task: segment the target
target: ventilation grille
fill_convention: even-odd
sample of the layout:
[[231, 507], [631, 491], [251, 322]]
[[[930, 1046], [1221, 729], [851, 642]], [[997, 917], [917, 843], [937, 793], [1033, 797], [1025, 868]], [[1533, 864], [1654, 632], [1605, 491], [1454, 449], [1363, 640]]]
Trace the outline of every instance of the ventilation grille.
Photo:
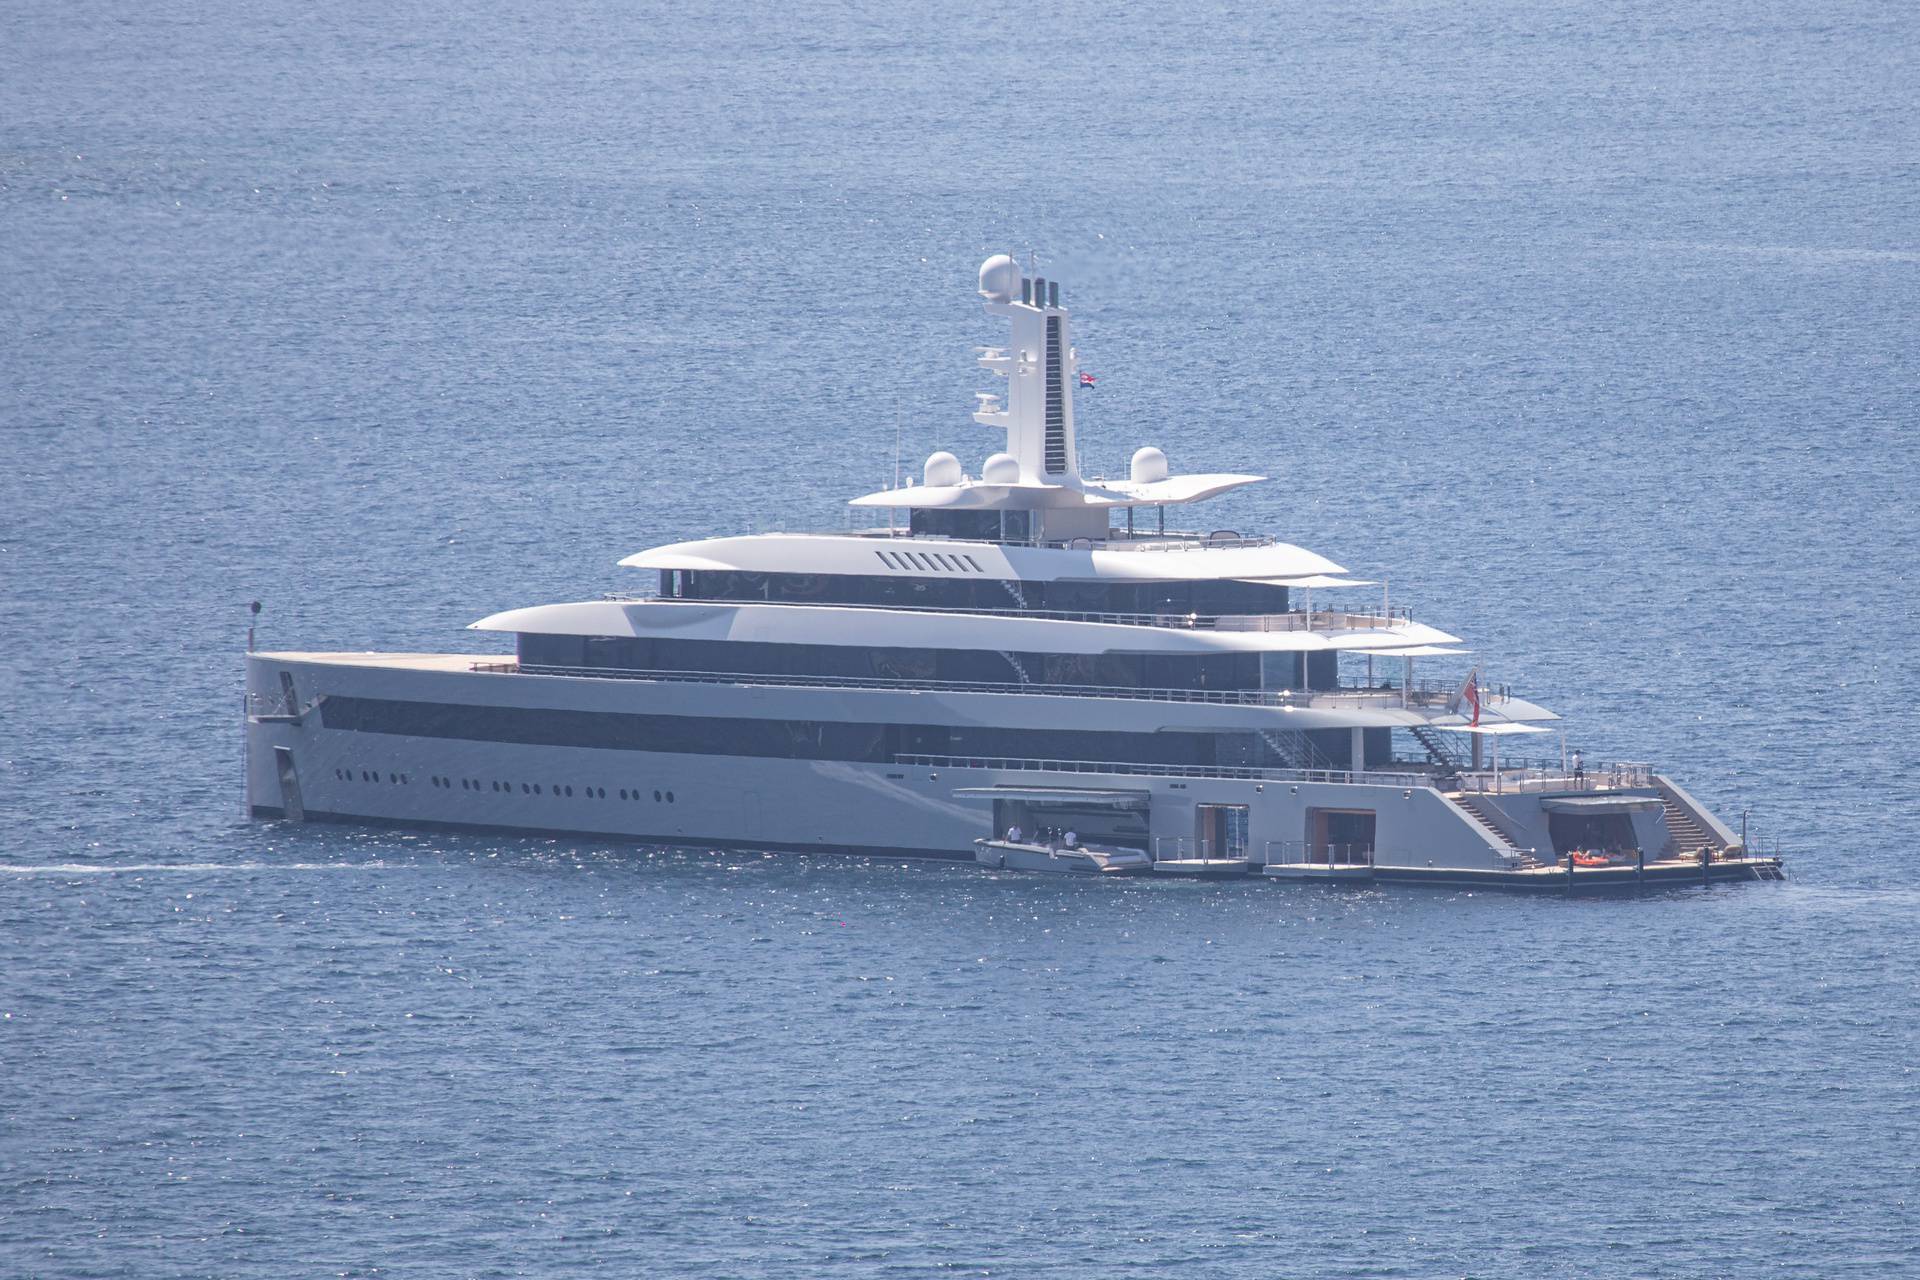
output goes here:
[[1064, 425], [1064, 393], [1061, 345], [1060, 317], [1048, 316], [1046, 323], [1046, 368], [1044, 464], [1047, 474], [1065, 474], [1068, 470]]
[[985, 574], [984, 570], [972, 556], [952, 553], [914, 552], [896, 550], [892, 552], [875, 551], [877, 558], [891, 569], [920, 573], [934, 573], [939, 572]]

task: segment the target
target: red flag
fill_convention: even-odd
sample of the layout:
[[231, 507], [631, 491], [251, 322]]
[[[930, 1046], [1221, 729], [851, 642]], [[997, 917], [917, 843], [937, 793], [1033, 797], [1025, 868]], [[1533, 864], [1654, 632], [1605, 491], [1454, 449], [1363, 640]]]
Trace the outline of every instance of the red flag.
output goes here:
[[1477, 668], [1469, 674], [1461, 695], [1472, 706], [1472, 714], [1471, 725], [1476, 727], [1480, 724], [1481, 708], [1481, 698], [1477, 680]]
[[1079, 375], [1079, 386], [1090, 388], [1094, 386], [1096, 381], [1095, 376], [1089, 372], [1081, 372]]

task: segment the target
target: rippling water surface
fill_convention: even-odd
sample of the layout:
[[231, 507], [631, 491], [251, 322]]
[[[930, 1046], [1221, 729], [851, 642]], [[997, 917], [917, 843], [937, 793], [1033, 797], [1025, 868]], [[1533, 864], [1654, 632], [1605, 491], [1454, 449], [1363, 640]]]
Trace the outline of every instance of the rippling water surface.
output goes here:
[[[1370, 4], [1285, 13], [1070, 6], [1029, 20], [912, 4], [797, 15], [677, 6], [113, 6], [25, 0], [0, 39], [0, 965], [0, 1274], [27, 1276], [541, 1275], [1862, 1276], [1920, 1272], [1914, 588], [1920, 387], [1920, 24], [1904, 6]], [[970, 298], [980, 257], [1033, 246], [1064, 287], [1097, 388], [1078, 403], [1085, 462], [1109, 473], [1147, 441], [1185, 467], [1275, 475], [1207, 511], [1209, 526], [1273, 530], [1333, 557], [1474, 645], [1488, 672], [1562, 711], [1589, 758], [1653, 759], [1789, 855], [1790, 883], [1602, 902], [1240, 885], [1066, 884], [940, 867], [285, 827], [240, 816], [240, 659], [249, 599], [275, 647], [470, 649], [463, 624], [496, 609], [635, 585], [613, 561], [648, 544], [733, 530], [843, 524], [841, 502], [934, 447], [984, 457], [968, 348], [998, 336]]]

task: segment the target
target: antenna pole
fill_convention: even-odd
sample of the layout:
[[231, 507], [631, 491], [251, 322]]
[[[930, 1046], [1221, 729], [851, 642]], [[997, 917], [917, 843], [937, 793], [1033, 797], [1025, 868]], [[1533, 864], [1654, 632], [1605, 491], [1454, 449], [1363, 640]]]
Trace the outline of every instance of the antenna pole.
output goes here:
[[[895, 401], [896, 415], [896, 433], [893, 476], [893, 489], [897, 491], [900, 486], [901, 474], [902, 423], [901, 404], [898, 389], [896, 388]], [[889, 534], [895, 533], [896, 509], [889, 505]]]

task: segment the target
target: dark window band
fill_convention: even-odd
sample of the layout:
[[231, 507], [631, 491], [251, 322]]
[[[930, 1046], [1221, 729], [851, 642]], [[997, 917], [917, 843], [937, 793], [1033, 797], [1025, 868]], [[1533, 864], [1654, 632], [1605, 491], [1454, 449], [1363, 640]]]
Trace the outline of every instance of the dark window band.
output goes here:
[[[678, 598], [722, 601], [876, 605], [892, 607], [1010, 609], [1022, 598], [1026, 609], [1078, 612], [1226, 615], [1285, 613], [1289, 608], [1289, 588], [1278, 584], [1224, 580], [1143, 582], [1109, 581], [1027, 581], [979, 576], [977, 562], [973, 571], [955, 566], [947, 577], [762, 573], [725, 570], [676, 571], [664, 594]], [[913, 575], [935, 573], [938, 567], [922, 553], [896, 549], [876, 552], [882, 563], [890, 556]], [[948, 516], [1018, 514], [1027, 513], [935, 513]], [[960, 531], [944, 526], [938, 531], [960, 536]], [[951, 559], [956, 553], [944, 547], [941, 553]]]
[[639, 637], [594, 637], [519, 633], [517, 657], [524, 667], [539, 668], [722, 673], [995, 684], [1230, 691], [1288, 688], [1329, 688], [1337, 686], [1337, 654], [1329, 649], [1305, 655], [1287, 652], [1263, 655], [1254, 652], [1203, 654], [1057, 654], [964, 649], [924, 649]]
[[648, 715], [593, 711], [478, 706], [331, 695], [318, 704], [326, 729], [459, 740], [703, 755], [886, 762], [898, 755], [937, 755], [1186, 764], [1251, 763], [1259, 741], [1254, 734], [1141, 733]]

